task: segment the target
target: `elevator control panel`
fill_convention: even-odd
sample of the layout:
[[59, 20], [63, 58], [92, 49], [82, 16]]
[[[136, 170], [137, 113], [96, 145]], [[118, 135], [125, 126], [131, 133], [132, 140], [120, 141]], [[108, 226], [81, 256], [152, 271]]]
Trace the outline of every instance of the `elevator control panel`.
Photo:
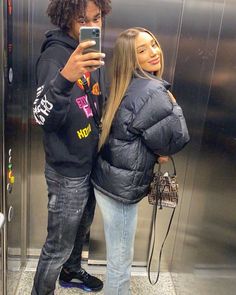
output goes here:
[[15, 182], [15, 178], [14, 173], [12, 159], [12, 149], [10, 148], [8, 152], [8, 156], [7, 173], [7, 190], [10, 194], [12, 192], [13, 186]]

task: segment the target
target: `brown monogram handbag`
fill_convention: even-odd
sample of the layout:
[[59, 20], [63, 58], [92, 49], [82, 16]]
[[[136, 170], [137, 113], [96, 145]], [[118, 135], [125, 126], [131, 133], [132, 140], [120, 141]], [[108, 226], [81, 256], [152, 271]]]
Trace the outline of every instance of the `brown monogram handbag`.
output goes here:
[[[147, 195], [149, 203], [153, 206], [152, 225], [151, 232], [152, 238], [151, 236], [152, 245], [151, 243], [150, 254], [148, 260], [147, 271], [148, 269], [148, 277], [150, 284], [154, 285], [158, 282], [160, 273], [160, 269], [162, 254], [163, 247], [166, 240], [168, 236], [173, 218], [174, 217], [175, 209], [178, 203], [178, 187], [175, 164], [173, 157], [169, 156], [172, 162], [173, 166], [173, 173], [171, 174], [168, 172], [162, 172], [160, 163], [158, 169], [158, 170], [154, 172], [152, 181], [150, 185], [150, 189], [148, 195]], [[154, 251], [155, 243], [156, 224], [157, 212], [158, 206], [160, 210], [166, 207], [167, 208], [171, 208], [173, 209], [167, 231], [159, 253], [159, 258], [156, 278], [154, 282], [151, 279], [151, 265]]]
[[169, 207], [174, 208], [177, 206], [178, 200], [178, 185], [177, 181], [175, 164], [173, 158], [173, 157], [169, 156], [172, 162], [174, 171], [171, 175], [169, 172], [162, 172], [161, 170], [161, 166], [159, 163], [158, 171], [154, 172], [153, 179], [150, 185], [150, 190], [148, 194], [148, 200], [151, 205], [155, 205], [157, 202], [157, 204], [161, 210], [164, 207]]

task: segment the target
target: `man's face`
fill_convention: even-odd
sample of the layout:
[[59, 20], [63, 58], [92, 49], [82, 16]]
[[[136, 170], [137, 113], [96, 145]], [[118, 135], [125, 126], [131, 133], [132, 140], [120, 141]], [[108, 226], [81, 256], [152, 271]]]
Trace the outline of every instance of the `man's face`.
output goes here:
[[79, 37], [80, 27], [84, 26], [95, 27], [100, 27], [101, 29], [102, 24], [102, 20], [101, 11], [99, 7], [95, 5], [96, 4], [92, 1], [88, 1], [87, 4], [86, 10], [85, 11], [85, 15], [79, 15], [77, 20], [73, 20], [72, 23], [71, 28], [69, 31], [69, 35], [73, 38], [79, 41]]

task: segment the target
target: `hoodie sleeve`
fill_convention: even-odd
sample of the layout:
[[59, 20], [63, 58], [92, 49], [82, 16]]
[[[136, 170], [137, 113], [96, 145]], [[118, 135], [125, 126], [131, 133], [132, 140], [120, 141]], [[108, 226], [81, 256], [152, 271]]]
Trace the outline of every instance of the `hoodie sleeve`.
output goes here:
[[33, 111], [34, 117], [37, 123], [43, 127], [43, 129], [49, 132], [59, 129], [65, 121], [70, 105], [70, 98], [72, 89], [74, 84], [64, 78], [60, 73], [61, 66], [53, 60], [49, 59], [40, 59], [37, 65], [37, 70], [38, 86], [37, 91], [36, 98], [33, 103]]
[[152, 94], [142, 108], [137, 114], [134, 119], [130, 124], [129, 131], [140, 136], [145, 145], [150, 149], [156, 154], [161, 155], [171, 155], [179, 151], [187, 144], [189, 140], [189, 136], [187, 127], [183, 113], [181, 107], [177, 103], [173, 104], [170, 101], [167, 91], [162, 88], [152, 93]]

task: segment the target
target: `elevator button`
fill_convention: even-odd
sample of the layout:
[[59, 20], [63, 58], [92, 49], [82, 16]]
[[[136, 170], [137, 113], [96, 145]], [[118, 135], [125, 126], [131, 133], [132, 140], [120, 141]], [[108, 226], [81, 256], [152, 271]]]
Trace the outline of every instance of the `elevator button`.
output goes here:
[[12, 188], [12, 186], [9, 182], [7, 185], [7, 189], [8, 193], [12, 193], [13, 186]]
[[8, 76], [9, 82], [10, 83], [14, 82], [13, 81], [13, 69], [11, 68], [10, 67]]
[[11, 178], [13, 175], [12, 176], [12, 171], [11, 169], [8, 173], [8, 178], [11, 179]]
[[13, 184], [15, 183], [15, 178], [16, 177], [12, 176], [10, 178], [10, 183]]
[[8, 222], [11, 222], [13, 218], [14, 214], [14, 210], [12, 206], [11, 205], [8, 211]]

